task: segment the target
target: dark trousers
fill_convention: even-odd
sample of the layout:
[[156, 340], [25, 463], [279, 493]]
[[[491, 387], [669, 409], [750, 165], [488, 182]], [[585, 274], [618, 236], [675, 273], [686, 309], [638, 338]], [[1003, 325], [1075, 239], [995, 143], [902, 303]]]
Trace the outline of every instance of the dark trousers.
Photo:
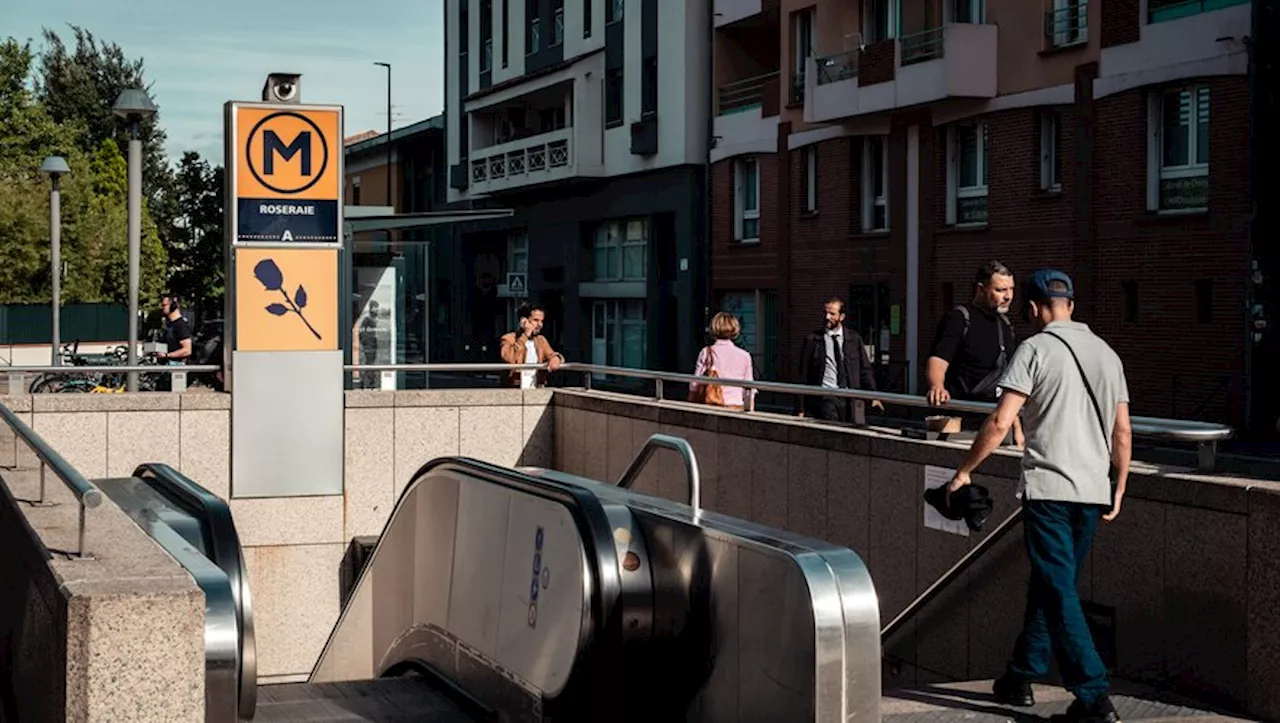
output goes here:
[[805, 411], [807, 416], [813, 419], [861, 426], [866, 424], [862, 403], [857, 400], [838, 397], [808, 397], [805, 403]]
[[1052, 655], [1056, 655], [1065, 686], [1085, 704], [1091, 704], [1107, 692], [1109, 687], [1105, 666], [1098, 654], [1086, 621], [1077, 589], [1077, 580], [1086, 559], [1103, 511], [1099, 506], [1050, 501], [1028, 501], [1023, 506], [1024, 536], [1031, 568], [1024, 627], [1016, 643], [1008, 672], [1013, 677], [1029, 680], [1048, 675]]

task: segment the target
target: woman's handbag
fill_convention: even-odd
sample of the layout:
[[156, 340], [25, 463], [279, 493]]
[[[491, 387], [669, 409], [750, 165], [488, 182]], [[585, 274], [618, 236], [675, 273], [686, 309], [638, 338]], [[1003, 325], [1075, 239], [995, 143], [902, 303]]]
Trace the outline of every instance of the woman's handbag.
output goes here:
[[[715, 384], [698, 384], [696, 388], [691, 389], [689, 393], [689, 401], [699, 403], [716, 406], [724, 406], [723, 386]], [[706, 347], [705, 351], [707, 355], [707, 368], [703, 376], [712, 379], [718, 378], [718, 374], [714, 367], [714, 356], [711, 347]]]

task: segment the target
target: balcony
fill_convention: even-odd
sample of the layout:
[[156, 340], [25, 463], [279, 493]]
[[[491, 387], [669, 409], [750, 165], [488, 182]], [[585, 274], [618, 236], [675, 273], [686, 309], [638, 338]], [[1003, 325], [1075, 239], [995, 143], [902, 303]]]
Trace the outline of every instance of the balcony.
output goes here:
[[825, 122], [955, 98], [993, 98], [997, 90], [997, 25], [954, 23], [906, 34], [899, 38], [870, 44], [863, 48], [811, 59], [808, 67], [806, 89], [805, 122]]
[[[1095, 83], [1095, 97], [1102, 97], [1135, 88], [1193, 78], [1248, 74], [1248, 50], [1246, 42], [1251, 33], [1251, 5], [1204, 1], [1176, 4], [1162, 2], [1151, 12], [1150, 21], [1140, 25], [1139, 41], [1101, 48], [1098, 77]], [[1171, 13], [1174, 9], [1197, 10], [1197, 14], [1183, 17], [1169, 17], [1159, 12]]]
[[491, 193], [572, 178], [578, 174], [573, 152], [573, 127], [560, 130], [472, 151], [470, 159], [470, 191], [474, 193]]
[[768, 104], [769, 96], [773, 96], [773, 116], [778, 112], [776, 102], [778, 71], [773, 72], [724, 84], [718, 89], [718, 116], [759, 109], [763, 110]]

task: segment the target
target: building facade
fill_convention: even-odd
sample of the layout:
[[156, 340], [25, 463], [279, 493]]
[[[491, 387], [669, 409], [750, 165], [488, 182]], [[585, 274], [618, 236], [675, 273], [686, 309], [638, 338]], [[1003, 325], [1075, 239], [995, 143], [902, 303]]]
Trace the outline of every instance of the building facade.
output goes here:
[[[344, 324], [351, 332], [348, 348], [353, 363], [422, 363], [451, 358], [438, 353], [455, 335], [449, 314], [453, 247], [446, 226], [354, 233], [343, 252], [343, 270], [352, 303], [344, 312]], [[379, 207], [399, 214], [444, 211], [448, 169], [445, 163], [444, 116], [437, 116], [386, 133], [359, 134], [345, 144], [344, 205], [348, 207]], [[356, 385], [391, 388], [421, 387], [425, 376], [388, 373], [357, 375]]]
[[767, 364], [786, 380], [804, 334], [821, 325], [822, 302], [831, 295], [846, 299], [851, 322], [871, 347], [886, 385], [918, 393], [937, 319], [972, 294], [972, 272], [984, 261], [997, 257], [1023, 276], [1035, 267], [1054, 264], [1074, 274], [1080, 298], [1077, 314], [1115, 347], [1125, 361], [1136, 410], [1145, 415], [1220, 419], [1241, 425], [1252, 397], [1246, 367], [1252, 323], [1249, 40], [1252, 8], [1239, 0], [860, 0], [717, 0], [713, 46], [716, 101], [712, 161], [712, 286], [717, 304], [746, 311]]
[[461, 320], [458, 358], [496, 357], [492, 340], [517, 326], [516, 309], [526, 299], [548, 307], [547, 336], [570, 359], [630, 367], [691, 368], [701, 341], [706, 302], [704, 183], [709, 114], [709, 0], [447, 0], [445, 7], [448, 200], [452, 207], [513, 209], [511, 219], [455, 226], [451, 233], [456, 253], [451, 300], [466, 318]]

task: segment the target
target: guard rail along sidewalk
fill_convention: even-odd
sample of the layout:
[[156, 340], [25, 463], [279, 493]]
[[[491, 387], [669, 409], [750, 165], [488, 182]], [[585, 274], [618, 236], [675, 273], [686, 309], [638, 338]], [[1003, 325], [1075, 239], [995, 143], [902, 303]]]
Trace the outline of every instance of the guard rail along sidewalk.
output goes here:
[[15, 435], [15, 450], [18, 440], [27, 445], [40, 461], [38, 499], [31, 503], [35, 506], [50, 506], [56, 504], [47, 500], [46, 489], [47, 470], [52, 470], [54, 474], [74, 495], [79, 505], [77, 537], [78, 547], [75, 558], [90, 560], [94, 558], [86, 549], [85, 540], [86, 510], [100, 506], [103, 499], [101, 491], [86, 479], [46, 442], [5, 405], [0, 404], [0, 417]]
[[[664, 401], [665, 383], [730, 386], [753, 390], [803, 396], [839, 397], [863, 401], [879, 400], [884, 404], [914, 408], [988, 414], [995, 409], [996, 404], [953, 400], [940, 407], [931, 406], [924, 396], [896, 393], [849, 389], [835, 389], [789, 383], [712, 378], [690, 374], [571, 362], [566, 362], [559, 367], [560, 371], [583, 373], [583, 388], [591, 390], [593, 375], [605, 375], [654, 381], [654, 400]], [[1131, 421], [1134, 435], [1141, 438], [1198, 445], [1198, 470], [1213, 471], [1216, 463], [1217, 443], [1232, 438], [1233, 428], [1222, 424], [1150, 417], [1132, 416]], [[533, 370], [546, 370], [548, 365], [526, 364], [379, 364], [345, 365], [344, 372], [483, 372]], [[754, 411], [754, 394], [746, 394], [744, 400], [747, 414]]]
[[5, 366], [0, 369], [7, 376], [9, 395], [18, 395], [27, 393], [28, 378], [34, 378], [44, 374], [58, 374], [70, 376], [101, 374], [122, 374], [141, 373], [157, 375], [169, 375], [171, 379], [171, 391], [177, 393], [185, 392], [187, 388], [187, 378], [188, 374], [211, 373], [221, 371], [222, 367], [217, 365], [67, 365], [49, 366]]

